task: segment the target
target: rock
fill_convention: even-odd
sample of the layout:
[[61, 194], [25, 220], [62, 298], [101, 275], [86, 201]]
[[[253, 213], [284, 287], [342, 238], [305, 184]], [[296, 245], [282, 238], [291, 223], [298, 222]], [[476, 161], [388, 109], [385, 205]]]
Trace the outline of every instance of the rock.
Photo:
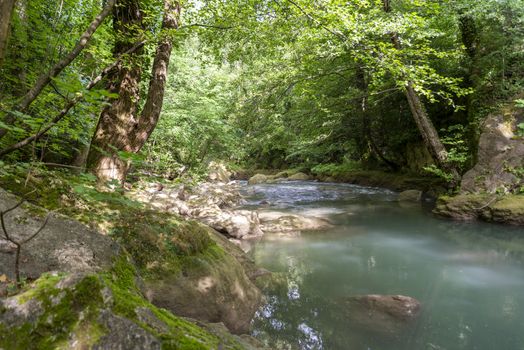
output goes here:
[[491, 221], [495, 222], [504, 223], [515, 225], [524, 225], [524, 195], [515, 195], [511, 196], [507, 195], [500, 200], [496, 202], [490, 207], [491, 211]]
[[207, 226], [194, 221], [180, 221], [165, 213], [143, 210], [141, 214], [144, 220], [134, 221], [123, 218], [121, 224], [115, 228], [115, 237], [132, 256], [137, 263], [138, 271], [143, 275], [142, 291], [151, 303], [181, 316], [194, 318], [206, 322], [223, 322], [232, 332], [239, 333], [248, 332], [251, 321], [261, 301], [261, 293], [248, 277], [240, 260], [244, 259], [240, 250], [221, 235]]
[[436, 214], [442, 216], [460, 220], [469, 220], [480, 219], [489, 222], [503, 223], [517, 225], [524, 225], [524, 195], [516, 195], [472, 194], [461, 194], [453, 197], [443, 196], [438, 199], [434, 212]]
[[312, 230], [322, 230], [332, 227], [331, 223], [325, 219], [312, 216], [313, 217], [307, 217], [300, 215], [274, 211], [264, 211], [259, 213], [259, 219], [261, 223], [260, 227], [263, 232], [278, 233], [289, 235], [291, 233], [293, 236], [297, 231]]
[[226, 211], [214, 212], [210, 215], [207, 213], [201, 213], [198, 220], [220, 232], [225, 233], [230, 236], [239, 239], [264, 235], [259, 226], [259, 220], [257, 212], [245, 210], [238, 210], [234, 211]]
[[417, 318], [420, 312], [421, 307], [420, 302], [413, 298], [407, 296], [397, 295], [361, 295], [346, 298], [340, 305], [346, 318], [346, 322], [365, 329], [372, 332], [390, 334], [396, 333], [400, 331], [411, 321]]
[[310, 180], [310, 176], [304, 173], [300, 172], [298, 172], [288, 177], [287, 179], [290, 180], [305, 181]]
[[132, 269], [124, 268], [111, 274], [74, 274], [68, 275], [52, 274], [44, 275], [30, 286], [28, 290], [18, 295], [0, 301], [0, 349], [35, 349], [51, 348], [86, 349], [128, 349], [132, 350], [173, 348], [182, 349], [254, 349], [254, 346], [240, 338], [230, 335], [224, 330], [219, 336], [203, 327], [173, 315], [150, 304], [140, 295], [127, 274], [132, 273]]
[[230, 181], [231, 173], [229, 172], [224, 164], [215, 162], [211, 162], [208, 167], [208, 179], [213, 182], [228, 182]]
[[461, 184], [461, 193], [504, 193], [515, 192], [520, 186], [524, 186], [524, 177], [519, 174], [519, 169], [524, 169], [524, 141], [520, 138], [515, 137], [514, 133], [517, 118], [515, 113], [508, 115], [498, 114], [490, 115], [483, 124], [478, 149], [478, 160], [476, 165], [463, 176]]
[[420, 202], [422, 195], [422, 191], [416, 190], [407, 190], [402, 192], [401, 192], [398, 197], [398, 201], [403, 202]]
[[[33, 280], [39, 277], [42, 273], [50, 271], [85, 272], [101, 271], [112, 266], [114, 257], [119, 255], [121, 249], [112, 239], [99, 233], [76, 221], [64, 218], [57, 215], [51, 215], [45, 227], [37, 236], [22, 247], [20, 261], [20, 269], [21, 275]], [[11, 236], [18, 240], [26, 238], [37, 230], [41, 225], [44, 219], [35, 219], [35, 211], [44, 209], [30, 206], [26, 206], [27, 210], [21, 207], [5, 215], [7, 228]], [[2, 269], [1, 273], [5, 273], [12, 281], [15, 276], [14, 272], [15, 258], [14, 250], [0, 252], [0, 265]], [[15, 197], [0, 189], [0, 210], [5, 210], [15, 205], [19, 201]]]
[[248, 185], [253, 185], [265, 183], [271, 178], [267, 176], [262, 174], [257, 174], [253, 176], [248, 180]]
[[482, 194], [469, 195], [463, 194], [452, 197], [446, 196], [442, 196], [438, 198], [434, 212], [438, 215], [454, 219], [467, 221], [476, 219], [480, 217], [489, 217], [488, 208], [489, 203], [494, 200], [493, 196]]
[[153, 304], [170, 310], [176, 314], [208, 322], [223, 322], [231, 332], [238, 334], [248, 332], [250, 328], [250, 323], [261, 302], [261, 293], [251, 282], [238, 262], [230, 256], [225, 254], [214, 255], [210, 252], [210, 258], [205, 260], [192, 259], [191, 263], [195, 266], [185, 269], [178, 275], [161, 275], [154, 279], [146, 281], [145, 294]]

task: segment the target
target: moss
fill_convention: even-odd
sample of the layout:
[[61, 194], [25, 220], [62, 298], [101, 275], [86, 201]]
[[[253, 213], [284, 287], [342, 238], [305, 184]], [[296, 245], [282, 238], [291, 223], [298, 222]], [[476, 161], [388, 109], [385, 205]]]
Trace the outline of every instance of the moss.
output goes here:
[[[99, 306], [102, 302], [101, 290], [102, 286], [101, 281], [97, 276], [88, 276], [84, 278], [72, 288], [60, 289], [56, 287], [57, 282], [56, 277], [47, 275], [40, 278], [31, 290], [24, 293], [17, 298], [20, 301], [27, 302], [31, 299], [37, 300], [41, 306], [42, 312], [34, 323], [27, 322], [20, 326], [13, 329], [3, 329], [0, 335], [0, 346], [7, 349], [55, 349], [65, 345], [71, 334], [77, 329], [87, 330], [96, 328], [96, 334], [100, 333], [101, 328], [95, 324]], [[79, 317], [82, 312], [82, 318]], [[97, 340], [92, 338], [93, 342]]]
[[511, 211], [520, 213], [521, 215], [524, 214], [524, 195], [507, 195], [493, 205], [493, 209], [505, 210], [509, 210]]

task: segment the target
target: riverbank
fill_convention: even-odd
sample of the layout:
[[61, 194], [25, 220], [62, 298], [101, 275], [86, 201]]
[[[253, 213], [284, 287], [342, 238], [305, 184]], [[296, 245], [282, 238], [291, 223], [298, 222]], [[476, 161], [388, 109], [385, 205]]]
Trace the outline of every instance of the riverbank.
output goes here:
[[236, 179], [248, 180], [258, 175], [258, 183], [291, 180], [315, 180], [323, 182], [346, 183], [355, 184], [365, 186], [380, 187], [396, 191], [401, 191], [415, 189], [435, 195], [441, 194], [446, 192], [445, 182], [441, 179], [436, 177], [404, 173], [393, 173], [376, 170], [357, 170], [349, 172], [318, 175], [301, 172], [297, 170], [267, 170], [259, 170], [241, 171], [236, 174]]
[[[159, 348], [194, 349], [256, 349], [264, 347], [254, 339], [242, 334], [249, 332], [250, 322], [262, 301], [262, 295], [254, 282], [261, 274], [245, 254], [216, 231], [180, 213], [153, 207], [118, 191], [101, 192], [88, 183], [75, 183], [58, 173], [46, 173], [27, 175], [25, 195], [33, 204], [25, 204], [6, 214], [6, 226], [13, 241], [22, 242], [42, 224], [49, 210], [54, 211], [41, 231], [22, 247], [20, 259], [16, 259], [16, 245], [5, 240], [0, 243], [0, 294], [4, 297], [0, 301], [0, 347], [7, 349], [53, 347], [108, 348], [124, 344], [126, 349]], [[0, 190], [0, 210], [6, 211], [20, 202], [20, 198]], [[225, 192], [234, 193], [217, 185], [214, 192], [206, 197], [217, 207], [228, 200]], [[201, 186], [179, 192], [198, 203], [202, 196], [194, 193]], [[1, 180], [15, 188], [24, 187], [24, 181], [12, 178]], [[16, 286], [16, 260], [20, 260], [19, 271], [22, 278], [20, 291]], [[163, 195], [163, 184], [157, 183], [154, 192]]]

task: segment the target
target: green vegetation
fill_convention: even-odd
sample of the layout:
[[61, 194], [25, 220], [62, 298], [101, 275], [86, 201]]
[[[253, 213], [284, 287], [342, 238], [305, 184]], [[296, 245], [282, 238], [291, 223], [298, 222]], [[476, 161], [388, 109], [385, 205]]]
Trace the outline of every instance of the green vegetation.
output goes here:
[[[246, 3], [211, 1], [180, 4], [173, 0], [136, 1], [115, 3], [120, 12], [138, 7], [140, 16], [121, 24], [110, 15], [99, 23], [83, 49], [57, 73], [51, 69], [74, 48], [79, 37], [102, 7], [99, 1], [50, 3], [17, 1], [11, 16], [5, 18], [10, 24], [0, 69], [0, 130], [0, 160], [6, 169], [37, 161], [91, 169], [99, 178], [120, 180], [134, 172], [156, 173], [170, 179], [187, 175], [204, 175], [208, 162], [220, 160], [238, 168], [269, 169], [299, 168], [323, 176], [363, 169], [376, 169], [430, 173], [451, 181], [471, 167], [476, 159], [476, 145], [483, 118], [500, 104], [513, 100], [516, 106], [522, 105], [520, 95], [524, 82], [521, 43], [524, 11], [519, 0], [477, 2], [466, 0], [448, 2], [378, 1], [356, 0], [351, 2], [327, 1], [316, 4], [305, 1], [254, 1]], [[51, 78], [27, 106], [22, 105], [38, 78], [52, 71]], [[410, 152], [426, 149], [432, 161], [415, 164]], [[123, 116], [113, 125], [96, 122], [98, 116], [110, 113]], [[88, 83], [107, 67], [111, 68], [94, 87]], [[133, 80], [127, 88], [114, 76], [122, 73]], [[66, 114], [56, 120], [65, 103], [74, 102]], [[170, 63], [165, 73], [153, 61]], [[522, 135], [522, 121], [516, 125], [515, 135]], [[36, 27], [38, 34], [28, 35]]]

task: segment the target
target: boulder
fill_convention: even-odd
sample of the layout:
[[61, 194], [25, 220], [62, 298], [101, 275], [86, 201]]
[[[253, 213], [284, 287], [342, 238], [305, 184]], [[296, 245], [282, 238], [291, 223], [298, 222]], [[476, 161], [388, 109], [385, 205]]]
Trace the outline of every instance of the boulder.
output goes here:
[[213, 182], [225, 182], [225, 183], [230, 181], [231, 173], [232, 172], [229, 172], [224, 164], [215, 162], [210, 162], [209, 166], [208, 167], [208, 179]]
[[438, 215], [460, 220], [471, 220], [480, 219], [484, 221], [502, 223], [516, 225], [524, 225], [524, 195], [510, 195], [480, 194], [460, 194], [452, 197], [446, 196], [440, 197], [433, 212]]
[[111, 274], [87, 274], [77, 273], [68, 275], [54, 274], [44, 275], [36, 281], [23, 293], [0, 301], [0, 349], [42, 349], [47, 348], [88, 349], [162, 349], [166, 348], [187, 349], [252, 349], [256, 348], [239, 337], [222, 333], [218, 334], [156, 307], [146, 301], [138, 292], [132, 281], [133, 269], [124, 268]]
[[[119, 245], [110, 238], [99, 233], [76, 221], [54, 214], [49, 216], [49, 219], [43, 230], [33, 239], [22, 246], [20, 260], [20, 271], [21, 275], [33, 280], [39, 277], [42, 273], [50, 271], [85, 272], [100, 271], [111, 267], [114, 257], [119, 255], [120, 250]], [[39, 217], [44, 209], [25, 204], [10, 212], [5, 215], [5, 224], [10, 236], [19, 241], [27, 238], [41, 227], [44, 219]], [[6, 274], [10, 279], [14, 279], [15, 253], [15, 245], [0, 238], [0, 274]], [[0, 188], [0, 210], [5, 210], [14, 206], [20, 200]]]
[[300, 172], [299, 172], [292, 175], [287, 178], [288, 180], [305, 181], [310, 180], [310, 176], [304, 173]]
[[[154, 278], [146, 279], [144, 291], [147, 297], [153, 304], [170, 310], [177, 314], [207, 322], [222, 322], [232, 332], [237, 334], [249, 332], [251, 321], [262, 300], [261, 293], [248, 277], [244, 268], [234, 256], [236, 254], [241, 254], [234, 245], [226, 240], [213, 239], [218, 244], [213, 246], [203, 253], [185, 258], [184, 266], [180, 272], [164, 270]], [[209, 230], [209, 234], [216, 234]], [[233, 254], [228, 251], [235, 250]]]
[[238, 210], [234, 211], [227, 211], [201, 212], [197, 219], [202, 222], [218, 231], [226, 234], [231, 237], [239, 239], [256, 237], [263, 235], [263, 233], [260, 228], [260, 224], [257, 212], [245, 210]]
[[419, 301], [411, 297], [400, 295], [376, 295], [361, 295], [348, 297], [342, 301], [340, 306], [348, 323], [365, 329], [372, 332], [390, 334], [399, 332], [411, 321], [417, 318], [420, 312], [421, 306]]
[[403, 202], [420, 202], [420, 201], [422, 197], [422, 191], [416, 190], [408, 190], [401, 192], [398, 197], [398, 201]]
[[323, 230], [332, 227], [332, 225], [328, 220], [312, 216], [310, 217], [306, 217], [301, 215], [275, 211], [263, 211], [259, 213], [260, 227], [263, 232], [284, 234], [293, 236], [298, 232], [306, 230]]
[[498, 113], [488, 117], [483, 124], [478, 147], [477, 164], [462, 177], [461, 188], [461, 193], [504, 193], [515, 192], [520, 186], [524, 186], [524, 178], [518, 171], [524, 168], [524, 141], [520, 138], [515, 136], [514, 132], [517, 122], [517, 118], [516, 113], [505, 115]]
[[271, 178], [266, 175], [262, 174], [255, 174], [255, 175], [248, 179], [248, 185], [253, 185], [265, 183]]

